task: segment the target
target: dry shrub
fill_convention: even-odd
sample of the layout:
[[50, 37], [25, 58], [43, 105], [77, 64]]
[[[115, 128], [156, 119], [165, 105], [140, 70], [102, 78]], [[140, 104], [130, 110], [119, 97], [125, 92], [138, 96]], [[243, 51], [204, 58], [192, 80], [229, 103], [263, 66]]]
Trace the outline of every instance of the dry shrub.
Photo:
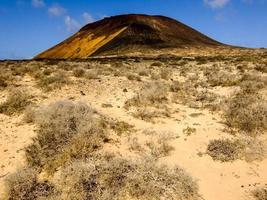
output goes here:
[[135, 106], [139, 107], [140, 106], [157, 106], [160, 104], [162, 104], [167, 101], [167, 93], [168, 89], [166, 85], [160, 82], [154, 82], [147, 84], [140, 90], [136, 96], [131, 99], [127, 100], [125, 104], [126, 108], [128, 107]]
[[9, 84], [14, 78], [9, 70], [5, 69], [0, 69], [1, 70], [0, 77], [0, 89], [4, 89], [4, 88], [8, 87]]
[[263, 73], [267, 73], [267, 63], [265, 64], [259, 64], [255, 66], [255, 70], [256, 70]]
[[5, 193], [4, 200], [33, 200], [41, 198], [45, 198], [52, 194], [54, 189], [54, 187], [51, 183], [38, 181], [37, 174], [36, 170], [30, 169], [23, 169], [13, 174], [9, 175], [5, 181], [6, 185], [6, 189]]
[[153, 71], [152, 73], [151, 71], [151, 79], [154, 80], [159, 80], [161, 77], [159, 73]]
[[256, 93], [260, 90], [264, 88], [267, 84], [267, 80], [266, 77], [264, 77], [256, 73], [245, 73], [242, 77], [240, 84], [239, 84], [241, 89], [245, 92], [248, 93]]
[[127, 123], [123, 121], [119, 121], [113, 122], [113, 121], [108, 123], [110, 123], [110, 128], [113, 130], [120, 136], [123, 134], [129, 134], [129, 133], [134, 131], [134, 126], [129, 124], [130, 123]]
[[11, 89], [10, 93], [5, 102], [3, 102], [0, 106], [0, 113], [3, 113], [7, 115], [11, 115], [16, 113], [20, 113], [31, 103], [30, 98], [31, 98], [27, 91], [25, 89], [21, 88]]
[[26, 148], [26, 154], [27, 160], [30, 166], [45, 169], [48, 173], [53, 173], [58, 167], [62, 167], [73, 159], [84, 159], [88, 157], [102, 146], [107, 136], [107, 133], [100, 117], [89, 107], [85, 104], [81, 103], [74, 103], [67, 101], [60, 101], [40, 108], [35, 115], [34, 120], [38, 127], [37, 135], [34, 139], [32, 144]]
[[138, 71], [138, 75], [141, 76], [149, 76], [150, 72], [150, 70], [145, 68], [140, 68]]
[[257, 139], [253, 138], [243, 138], [234, 140], [226, 139], [222, 139], [214, 140], [210, 141], [210, 142], [207, 149], [207, 154], [211, 156], [214, 160], [219, 160], [223, 162], [227, 162], [237, 160], [235, 159], [240, 159], [244, 160], [248, 162], [259, 161], [263, 160], [266, 156], [267, 148], [266, 150], [266, 145], [261, 141]]
[[167, 140], [160, 140], [160, 138], [157, 142], [151, 141], [146, 143], [147, 146], [149, 147], [150, 153], [155, 159], [157, 159], [171, 155], [170, 154], [170, 152], [174, 150], [174, 147], [169, 144]]
[[266, 159], [267, 151], [267, 147], [265, 144], [265, 143], [258, 139], [254, 138], [246, 138], [241, 140], [245, 147], [243, 154], [243, 159], [248, 162], [257, 161], [262, 161], [265, 157]]
[[1, 76], [0, 77], [0, 90], [1, 88], [5, 88], [9, 85], [8, 84], [5, 78]]
[[207, 149], [207, 154], [211, 156], [213, 159], [214, 160], [218, 160], [224, 162], [226, 162], [233, 161], [242, 157], [245, 147], [243, 143], [240, 142], [240, 140], [237, 140], [233, 141], [229, 139], [216, 139], [218, 140], [213, 140], [209, 142]]
[[70, 81], [67, 75], [66, 76], [66, 72], [60, 70], [48, 76], [44, 76], [44, 75], [39, 77], [37, 81], [37, 86], [47, 91], [49, 91], [55, 89], [60, 88], [65, 85], [70, 83]]
[[132, 73], [128, 73], [127, 76], [128, 80], [137, 81], [141, 81], [141, 80], [140, 76]]
[[196, 133], [196, 128], [193, 128], [188, 126], [187, 128], [183, 129], [183, 133], [187, 135], [188, 136], [192, 135], [192, 134]]
[[58, 193], [57, 199], [72, 199], [81, 200], [90, 199], [113, 200], [139, 199], [148, 200], [169, 199], [190, 200], [198, 199], [198, 186], [186, 172], [178, 167], [170, 169], [165, 166], [159, 166], [153, 161], [149, 160], [131, 161], [117, 158], [106, 161], [86, 162], [74, 162], [63, 170], [60, 177], [57, 181]]
[[87, 72], [86, 72], [84, 76], [85, 78], [90, 80], [93, 79], [98, 79], [99, 77], [99, 72], [96, 70], [91, 70]]
[[207, 82], [213, 87], [217, 86], [221, 86], [224, 87], [237, 85], [239, 83], [240, 79], [237, 74], [230, 73], [223, 70], [219, 70], [221, 71], [218, 71], [208, 74], [207, 78]]
[[242, 92], [239, 92], [229, 99], [227, 106], [225, 110], [224, 115], [226, 122], [227, 125], [231, 128], [237, 129], [243, 132], [251, 134], [256, 134], [266, 130], [267, 126], [267, 106], [266, 102], [262, 96], [258, 94], [251, 94], [247, 93], [240, 91]]
[[85, 72], [84, 68], [78, 67], [79, 68], [75, 68], [73, 71], [73, 75], [76, 77], [83, 77], [85, 73]]
[[157, 62], [152, 63], [151, 66], [152, 67], [160, 67], [164, 64], [161, 62], [155, 61]]
[[171, 76], [171, 70], [167, 68], [162, 68], [164, 69], [161, 69], [160, 73], [160, 77], [165, 80], [169, 80]]
[[161, 117], [170, 117], [170, 111], [169, 113], [168, 109], [156, 109], [149, 107], [150, 108], [147, 107], [143, 108], [138, 108], [133, 114], [134, 117], [141, 119], [145, 121], [154, 123], [154, 118]]
[[219, 109], [219, 105], [221, 102], [221, 97], [218, 95], [206, 89], [204, 89], [196, 88], [192, 82], [188, 81], [184, 82], [175, 81], [171, 84], [170, 89], [170, 91], [173, 92], [172, 100], [174, 103], [178, 103], [187, 105], [192, 108], [207, 108], [211, 110], [217, 110]]
[[258, 188], [252, 191], [252, 194], [255, 200], [266, 200], [267, 198], [267, 187], [261, 187], [263, 188]]

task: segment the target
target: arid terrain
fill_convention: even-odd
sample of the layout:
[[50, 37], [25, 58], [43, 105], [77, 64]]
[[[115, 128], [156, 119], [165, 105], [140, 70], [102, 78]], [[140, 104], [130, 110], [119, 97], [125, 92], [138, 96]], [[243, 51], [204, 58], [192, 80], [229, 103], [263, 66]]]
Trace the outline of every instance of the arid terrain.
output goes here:
[[0, 174], [0, 199], [78, 199], [131, 199], [135, 200], [154, 199], [192, 200], [196, 199], [215, 200], [266, 200], [267, 196], [267, 109], [266, 105], [267, 93], [267, 49], [224, 49], [195, 51], [187, 49], [185, 53], [172, 52], [172, 56], [165, 54], [158, 55], [122, 57], [104, 57], [81, 60], [50, 60], [4, 61], [0, 62]]

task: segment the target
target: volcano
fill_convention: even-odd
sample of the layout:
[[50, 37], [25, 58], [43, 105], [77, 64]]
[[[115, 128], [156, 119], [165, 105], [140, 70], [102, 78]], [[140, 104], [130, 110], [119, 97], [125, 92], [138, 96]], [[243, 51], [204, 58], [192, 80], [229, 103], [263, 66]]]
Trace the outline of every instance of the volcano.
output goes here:
[[131, 14], [129, 15], [122, 15], [105, 18], [99, 21], [87, 25], [82, 28], [72, 36], [64, 41], [42, 53], [36, 56], [37, 59], [54, 59], [87, 58], [92, 56], [115, 55], [121, 55], [126, 53], [143, 52], [148, 52], [151, 50], [160, 50], [168, 48], [178, 48], [201, 47], [205, 46], [214, 47], [223, 45], [223, 44], [212, 39], [184, 24], [176, 20], [163, 16], [155, 16]]

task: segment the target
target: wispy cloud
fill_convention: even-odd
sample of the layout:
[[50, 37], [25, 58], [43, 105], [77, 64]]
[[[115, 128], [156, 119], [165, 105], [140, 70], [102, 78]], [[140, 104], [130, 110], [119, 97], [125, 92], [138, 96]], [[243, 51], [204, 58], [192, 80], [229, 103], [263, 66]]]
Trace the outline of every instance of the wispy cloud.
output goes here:
[[45, 2], [42, 0], [32, 0], [32, 6], [36, 8], [40, 8], [45, 7]]
[[84, 20], [86, 24], [89, 23], [91, 23], [95, 21], [95, 20], [92, 15], [86, 12], [84, 12], [83, 15], [82, 14]]
[[62, 7], [59, 5], [55, 5], [53, 6], [48, 9], [48, 13], [52, 16], [61, 16], [66, 13], [66, 9]]
[[204, 0], [204, 3], [208, 5], [209, 6], [214, 9], [218, 8], [222, 8], [227, 5], [230, 1], [231, 0]]
[[65, 17], [65, 24], [67, 28], [68, 31], [71, 32], [77, 31], [81, 26], [81, 24], [77, 21], [68, 15], [66, 16]]

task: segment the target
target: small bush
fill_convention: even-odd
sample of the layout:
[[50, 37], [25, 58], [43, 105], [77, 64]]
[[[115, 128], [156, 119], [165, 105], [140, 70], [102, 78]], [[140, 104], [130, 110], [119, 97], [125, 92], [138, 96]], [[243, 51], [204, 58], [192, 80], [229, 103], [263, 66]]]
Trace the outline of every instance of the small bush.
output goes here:
[[239, 83], [240, 79], [237, 74], [232, 74], [228, 72], [223, 71], [221, 70], [222, 71], [217, 71], [209, 74], [207, 77], [207, 82], [213, 87], [218, 86], [222, 86], [224, 87], [237, 85]]
[[1, 77], [0, 78], [0, 90], [2, 88], [6, 88], [8, 85], [7, 81]]
[[28, 95], [27, 91], [21, 88], [16, 88], [18, 89], [12, 89], [10, 92], [10, 93], [5, 102], [3, 102], [0, 106], [0, 113], [5, 113], [3, 114], [11, 115], [16, 113], [20, 113], [31, 103], [30, 99], [30, 95]]
[[141, 119], [145, 121], [154, 123], [154, 118], [161, 117], [170, 117], [170, 114], [168, 110], [166, 109], [162, 110], [156, 109], [154, 109], [150, 107], [151, 108], [140, 108], [136, 110], [133, 114], [134, 117]]
[[12, 75], [9, 71], [5, 70], [2, 70], [1, 68], [0, 81], [0, 89], [6, 88], [7, 87], [9, 82], [12, 81]]
[[131, 73], [127, 74], [127, 76], [128, 80], [137, 81], [141, 81], [140, 75], [139, 77], [138, 75]]
[[58, 199], [64, 198], [81, 200], [86, 199], [114, 200], [119, 199], [123, 200], [130, 199], [145, 199], [156, 200], [160, 197], [164, 199], [194, 200], [198, 199], [198, 186], [183, 170], [178, 167], [170, 169], [165, 166], [158, 166], [154, 161], [145, 161], [143, 160], [134, 162], [116, 158], [108, 161], [100, 161], [93, 163], [79, 162], [75, 162], [63, 170], [56, 184], [58, 187], [59, 192]]
[[183, 128], [183, 133], [187, 135], [188, 136], [189, 136], [196, 132], [196, 128], [188, 127], [184, 129]]
[[158, 82], [154, 82], [146, 85], [145, 85], [137, 95], [131, 99], [127, 100], [125, 104], [126, 108], [132, 106], [147, 106], [152, 105], [157, 106], [157, 104], [161, 104], [167, 101], [167, 93], [168, 89], [167, 86], [162, 83]]
[[255, 70], [256, 70], [263, 73], [267, 73], [267, 64], [259, 64], [255, 66]]
[[60, 88], [65, 85], [70, 83], [70, 81], [66, 74], [66, 72], [62, 71], [58, 71], [48, 76], [40, 76], [38, 81], [37, 82], [37, 86], [47, 91], [49, 91], [55, 89]]
[[151, 79], [154, 80], [159, 80], [161, 77], [159, 73], [155, 72], [151, 72]]
[[252, 191], [252, 194], [255, 199], [256, 200], [266, 200], [267, 198], [267, 188], [265, 187], [261, 188], [258, 188]]
[[61, 101], [41, 108], [34, 114], [34, 121], [38, 127], [37, 135], [34, 139], [34, 143], [27, 147], [26, 154], [27, 159], [30, 166], [44, 169], [49, 173], [53, 173], [58, 167], [62, 167], [73, 159], [82, 159], [89, 157], [93, 152], [98, 150], [103, 144], [107, 137], [107, 133], [100, 117], [100, 120], [93, 110], [85, 104], [81, 103], [74, 103], [67, 101]]
[[171, 155], [170, 154], [170, 152], [174, 150], [174, 147], [169, 144], [168, 141], [164, 140], [158, 140], [156, 143], [152, 141], [151, 142], [147, 142], [146, 145], [149, 147], [151, 155], [156, 159], [157, 159]]
[[235, 95], [228, 101], [227, 106], [225, 110], [224, 116], [226, 121], [226, 123], [230, 128], [234, 128], [246, 133], [255, 134], [259, 133], [267, 128], [267, 108], [266, 101], [258, 94], [248, 94], [241, 91]]
[[171, 76], [171, 71], [169, 69], [165, 68], [161, 69], [160, 73], [160, 77], [165, 80], [169, 80]]
[[91, 79], [98, 79], [99, 78], [99, 74], [98, 71], [94, 70], [92, 70], [87, 72], [86, 72], [84, 76], [86, 78], [90, 80]]
[[37, 174], [35, 170], [29, 169], [23, 169], [7, 177], [6, 181], [5, 179], [6, 185], [7, 190], [6, 188], [4, 199], [7, 200], [34, 200], [38, 198], [43, 198], [47, 197], [53, 193], [54, 186], [50, 183], [46, 182], [42, 182], [38, 181]]
[[163, 63], [159, 62], [155, 62], [151, 64], [151, 67], [159, 67], [163, 65]]
[[142, 68], [138, 70], [138, 75], [141, 76], [149, 76], [150, 72], [151, 71], [145, 68]]
[[83, 68], [79, 67], [80, 68], [75, 68], [73, 71], [73, 75], [76, 77], [83, 77], [85, 73], [85, 70]]
[[243, 153], [245, 146], [238, 140], [232, 141], [229, 139], [220, 139], [216, 140], [211, 140], [207, 148], [207, 154], [211, 156], [213, 159], [214, 160], [219, 160], [223, 162], [226, 162], [233, 161], [240, 158]]

